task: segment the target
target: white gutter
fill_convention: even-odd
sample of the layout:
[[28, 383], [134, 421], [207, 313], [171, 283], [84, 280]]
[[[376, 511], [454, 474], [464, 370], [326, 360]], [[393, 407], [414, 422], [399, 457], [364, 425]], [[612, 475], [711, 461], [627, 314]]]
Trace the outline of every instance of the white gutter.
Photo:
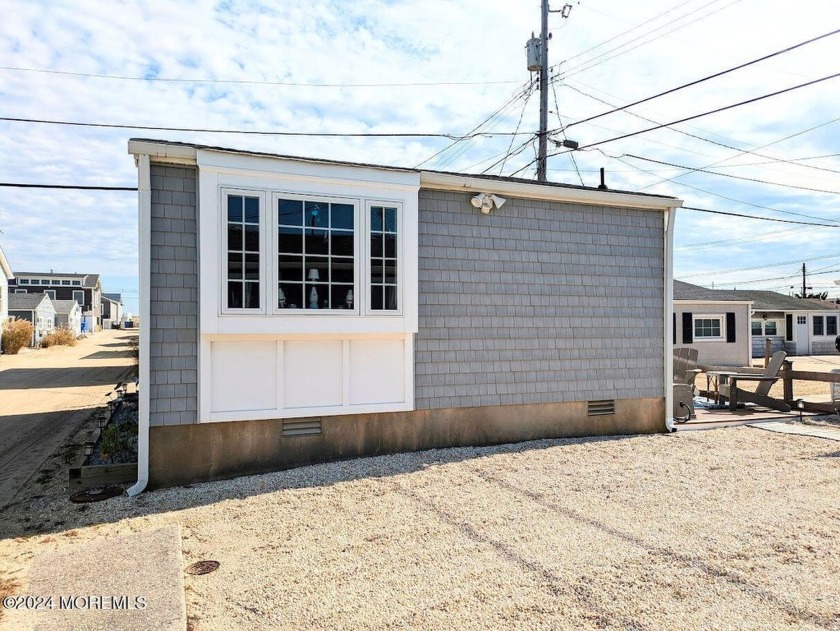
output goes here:
[[676, 212], [676, 207], [666, 210], [664, 218], [665, 228], [665, 264], [664, 277], [665, 285], [664, 289], [665, 333], [665, 367], [664, 371], [665, 395], [665, 423], [667, 431], [671, 432], [676, 431], [673, 416], [673, 314], [673, 240]]
[[138, 415], [138, 478], [136, 483], [127, 490], [128, 496], [136, 496], [146, 488], [149, 478], [149, 451], [150, 369], [150, 310], [151, 222], [151, 200], [150, 155], [140, 153], [136, 158], [138, 169], [139, 236], [140, 306], [139, 380]]
[[515, 182], [433, 172], [420, 171], [420, 187], [429, 189], [477, 193], [484, 192], [523, 198], [616, 207], [629, 207], [639, 209], [667, 211], [682, 204], [682, 200], [666, 197], [617, 192], [605, 190], [582, 189], [523, 182]]

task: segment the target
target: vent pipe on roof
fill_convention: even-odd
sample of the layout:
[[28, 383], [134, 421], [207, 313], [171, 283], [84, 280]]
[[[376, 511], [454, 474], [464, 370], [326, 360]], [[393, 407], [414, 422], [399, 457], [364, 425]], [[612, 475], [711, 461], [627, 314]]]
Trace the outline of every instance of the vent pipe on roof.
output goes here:
[[600, 184], [598, 187], [599, 190], [608, 190], [608, 188], [605, 183], [605, 170], [602, 166], [602, 168], [600, 168]]

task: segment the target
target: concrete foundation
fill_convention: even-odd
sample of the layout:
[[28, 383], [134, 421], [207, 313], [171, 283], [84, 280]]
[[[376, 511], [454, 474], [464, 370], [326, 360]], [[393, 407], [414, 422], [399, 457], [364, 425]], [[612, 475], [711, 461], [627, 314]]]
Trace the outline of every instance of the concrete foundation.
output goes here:
[[[590, 416], [587, 402], [517, 405], [423, 410], [404, 412], [297, 419], [245, 421], [150, 427], [150, 488], [159, 488], [268, 472], [321, 462], [447, 447], [495, 445], [536, 439], [665, 432], [665, 402], [664, 398], [615, 400], [614, 413]], [[320, 434], [292, 435], [298, 427], [306, 426], [312, 432], [319, 422]]]

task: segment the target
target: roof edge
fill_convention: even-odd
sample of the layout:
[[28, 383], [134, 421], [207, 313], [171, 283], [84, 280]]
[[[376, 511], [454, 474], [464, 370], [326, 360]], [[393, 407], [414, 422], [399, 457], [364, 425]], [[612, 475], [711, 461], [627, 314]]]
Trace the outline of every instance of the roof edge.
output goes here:
[[14, 278], [14, 274], [1, 246], [0, 248], [0, 272], [1, 270], [8, 280], [12, 280]]

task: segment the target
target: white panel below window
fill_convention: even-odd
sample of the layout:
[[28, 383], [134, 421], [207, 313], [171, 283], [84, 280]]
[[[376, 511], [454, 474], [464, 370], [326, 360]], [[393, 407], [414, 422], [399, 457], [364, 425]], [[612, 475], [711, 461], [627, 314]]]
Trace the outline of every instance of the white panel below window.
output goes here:
[[403, 340], [351, 340], [350, 345], [350, 368], [349, 372], [350, 386], [350, 405], [396, 403], [405, 401], [405, 344]]
[[216, 342], [211, 344], [211, 412], [218, 412], [272, 410], [277, 407], [277, 343], [249, 342]]
[[284, 345], [284, 376], [285, 408], [297, 408], [339, 406], [343, 404], [343, 341], [285, 341]]

